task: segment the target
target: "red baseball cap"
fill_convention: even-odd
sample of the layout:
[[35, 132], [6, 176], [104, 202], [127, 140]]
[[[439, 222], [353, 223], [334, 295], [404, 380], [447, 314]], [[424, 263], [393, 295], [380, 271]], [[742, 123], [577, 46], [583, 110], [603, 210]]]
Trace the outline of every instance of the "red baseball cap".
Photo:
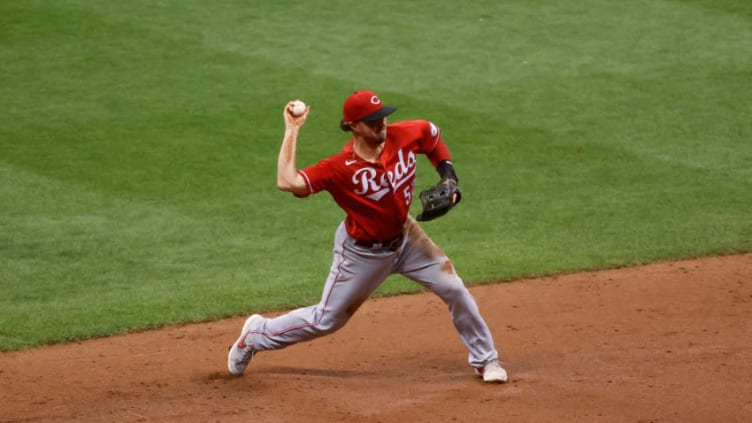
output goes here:
[[347, 122], [364, 121], [371, 121], [380, 119], [387, 116], [395, 111], [398, 107], [383, 105], [378, 96], [373, 92], [369, 90], [362, 90], [352, 93], [345, 101], [343, 107], [343, 121]]

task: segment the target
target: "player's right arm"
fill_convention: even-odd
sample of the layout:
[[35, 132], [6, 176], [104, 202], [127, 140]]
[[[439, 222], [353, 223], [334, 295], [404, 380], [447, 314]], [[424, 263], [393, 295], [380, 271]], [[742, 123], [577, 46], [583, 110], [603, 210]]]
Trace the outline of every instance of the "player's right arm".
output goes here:
[[306, 121], [309, 111], [309, 107], [306, 107], [306, 111], [301, 115], [297, 117], [292, 115], [291, 111], [292, 101], [286, 105], [283, 113], [285, 124], [285, 132], [278, 159], [277, 178], [277, 185], [280, 190], [292, 193], [299, 196], [304, 195], [308, 193], [308, 188], [304, 179], [298, 172], [296, 164], [296, 155], [297, 141], [300, 129]]

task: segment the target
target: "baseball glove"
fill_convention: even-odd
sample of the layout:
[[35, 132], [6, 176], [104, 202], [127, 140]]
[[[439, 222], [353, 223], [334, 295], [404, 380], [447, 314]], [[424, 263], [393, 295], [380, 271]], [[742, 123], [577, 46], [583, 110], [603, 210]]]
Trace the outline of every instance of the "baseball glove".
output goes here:
[[435, 219], [444, 215], [453, 207], [460, 202], [461, 194], [456, 181], [452, 179], [446, 179], [441, 181], [436, 185], [420, 193], [420, 199], [424, 210], [415, 218], [419, 221], [429, 221]]

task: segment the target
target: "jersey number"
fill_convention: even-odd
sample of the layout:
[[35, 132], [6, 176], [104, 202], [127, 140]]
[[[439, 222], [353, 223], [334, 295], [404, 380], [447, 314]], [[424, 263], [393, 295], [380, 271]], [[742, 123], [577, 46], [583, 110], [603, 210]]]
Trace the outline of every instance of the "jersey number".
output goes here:
[[414, 182], [404, 189], [403, 194], [404, 192], [405, 202], [406, 206], [410, 207], [412, 200], [412, 195], [414, 186]]

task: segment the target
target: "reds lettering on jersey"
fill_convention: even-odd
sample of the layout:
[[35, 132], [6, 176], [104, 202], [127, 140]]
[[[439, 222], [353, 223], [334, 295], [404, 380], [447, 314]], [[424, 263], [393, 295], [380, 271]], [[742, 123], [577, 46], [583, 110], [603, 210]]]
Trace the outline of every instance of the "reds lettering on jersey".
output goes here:
[[355, 155], [352, 139], [345, 145], [341, 152], [299, 171], [308, 185], [308, 195], [326, 190], [331, 194], [335, 201], [347, 214], [345, 224], [349, 234], [358, 239], [377, 242], [393, 239], [401, 234], [413, 198], [417, 161], [416, 154], [425, 154], [435, 166], [442, 160], [450, 160], [450, 154], [440, 135], [438, 127], [425, 120], [400, 121], [387, 126], [387, 135], [379, 163], [368, 162]]

